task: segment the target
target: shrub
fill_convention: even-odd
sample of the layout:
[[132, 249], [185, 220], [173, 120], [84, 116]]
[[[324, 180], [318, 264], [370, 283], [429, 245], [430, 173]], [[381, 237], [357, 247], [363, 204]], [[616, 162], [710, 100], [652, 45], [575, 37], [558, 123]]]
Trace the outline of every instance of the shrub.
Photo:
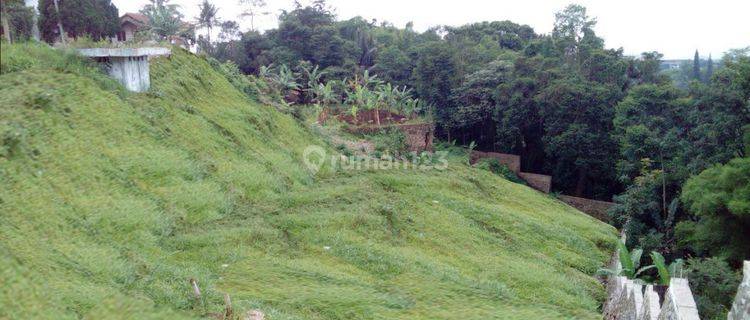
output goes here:
[[251, 81], [252, 79], [242, 73], [234, 62], [230, 61], [222, 63], [215, 59], [210, 57], [207, 57], [209, 64], [212, 68], [223, 76], [237, 89], [245, 94], [251, 99], [257, 101], [260, 95], [259, 88], [256, 81]]
[[397, 157], [404, 155], [408, 152], [408, 146], [406, 142], [406, 135], [398, 129], [392, 128], [384, 130], [377, 134], [371, 137], [372, 140], [375, 145], [375, 150], [386, 154], [390, 154]]
[[703, 259], [693, 258], [688, 260], [686, 271], [686, 275], [690, 282], [690, 286], [695, 297], [701, 319], [725, 319], [732, 302], [741, 279], [739, 273], [732, 270], [726, 261], [715, 257]]
[[519, 177], [511, 170], [505, 165], [500, 163], [498, 159], [490, 159], [487, 158], [479, 160], [476, 166], [478, 168], [487, 170], [499, 175], [512, 182], [522, 184], [527, 184], [524, 180]]

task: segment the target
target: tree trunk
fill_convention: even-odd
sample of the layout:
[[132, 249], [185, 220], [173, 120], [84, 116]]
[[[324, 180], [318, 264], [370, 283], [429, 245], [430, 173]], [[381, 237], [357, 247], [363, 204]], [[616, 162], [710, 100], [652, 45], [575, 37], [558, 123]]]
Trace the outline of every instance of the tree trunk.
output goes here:
[[55, 8], [57, 15], [57, 22], [60, 35], [60, 40], [64, 46], [65, 43], [66, 45], [66, 35], [63, 28], [62, 22], [62, 18], [60, 12], [58, 1], [59, 0], [53, 0]]
[[0, 7], [2, 7], [2, 20], [3, 34], [8, 43], [12, 43], [11, 32], [10, 25], [8, 21], [8, 14], [6, 6], [6, 1], [4, 0], [0, 0]]
[[377, 107], [375, 110], [376, 118], [376, 122], [378, 127], [380, 127], [381, 124], [380, 119], [379, 110]]
[[586, 184], [586, 172], [583, 168], [579, 169], [578, 178], [575, 191], [575, 196], [578, 197], [583, 197], [583, 194], [585, 190]]

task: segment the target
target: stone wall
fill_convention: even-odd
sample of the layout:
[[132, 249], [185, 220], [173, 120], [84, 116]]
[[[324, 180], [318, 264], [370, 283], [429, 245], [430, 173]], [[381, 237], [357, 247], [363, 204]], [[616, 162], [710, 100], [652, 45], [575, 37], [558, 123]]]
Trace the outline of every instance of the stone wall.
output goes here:
[[731, 310], [728, 315], [727, 320], [745, 320], [750, 319], [750, 261], [744, 261], [744, 277], [741, 283]]
[[517, 175], [527, 182], [529, 186], [537, 190], [545, 193], [549, 193], [551, 189], [552, 176], [530, 173], [525, 172], [521, 172]]
[[424, 124], [410, 124], [396, 125], [406, 136], [408, 146], [410, 151], [418, 152], [425, 151], [433, 151], [434, 127], [432, 124], [426, 123]]
[[552, 176], [523, 172], [521, 170], [521, 157], [517, 155], [491, 152], [472, 151], [470, 155], [470, 164], [476, 164], [479, 160], [487, 158], [498, 160], [501, 164], [505, 165], [522, 179], [526, 181], [530, 187], [545, 193], [549, 193], [551, 189]]
[[517, 155], [508, 154], [491, 152], [483, 152], [474, 150], [470, 155], [470, 164], [474, 165], [480, 160], [485, 158], [496, 159], [502, 164], [506, 166], [515, 173], [518, 174], [521, 172], [521, 157]]
[[394, 128], [398, 129], [404, 133], [406, 137], [406, 142], [410, 151], [418, 152], [427, 151], [433, 151], [434, 125], [430, 123], [422, 123], [420, 124], [395, 124], [383, 126], [369, 126], [349, 127], [345, 129], [351, 133], [360, 134], [369, 134], [378, 132], [390, 128]]
[[610, 223], [609, 217], [607, 213], [610, 208], [615, 204], [611, 202], [600, 201], [564, 195], [560, 195], [559, 199], [571, 206], [596, 218], [604, 222]]
[[[481, 159], [486, 158], [497, 159], [500, 163], [505, 165], [514, 172], [522, 179], [526, 181], [530, 187], [545, 193], [549, 193], [551, 189], [552, 177], [547, 175], [529, 173], [521, 171], [521, 157], [517, 155], [491, 152], [472, 151], [470, 155], [470, 164], [475, 164]], [[563, 195], [559, 198], [569, 205], [602, 221], [609, 223], [609, 217], [606, 212], [615, 204], [609, 202], [601, 201]]]

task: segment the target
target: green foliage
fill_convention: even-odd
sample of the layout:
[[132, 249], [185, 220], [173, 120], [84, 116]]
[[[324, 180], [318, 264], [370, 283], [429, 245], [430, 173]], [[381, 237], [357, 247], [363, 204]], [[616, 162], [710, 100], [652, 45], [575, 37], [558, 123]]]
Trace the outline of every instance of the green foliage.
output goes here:
[[[45, 46], [3, 45], [0, 63], [0, 130], [14, 151], [0, 155], [0, 266], [0, 318], [66, 319], [79, 318], [108, 318], [121, 313], [136, 318], [193, 319], [223, 310], [223, 292], [230, 294], [237, 314], [259, 308], [271, 319], [347, 319], [368, 317], [430, 319], [460, 314], [470, 318], [600, 318], [598, 307], [604, 289], [590, 274], [607, 260], [616, 230], [548, 197], [463, 164], [464, 158], [451, 157], [448, 170], [336, 172], [327, 167], [314, 174], [307, 170], [301, 158], [307, 145], [327, 145], [292, 118], [248, 99], [206, 61], [176, 49], [170, 57], [151, 60], [152, 91], [146, 94], [120, 94], [104, 84], [78, 60]], [[190, 297], [189, 278], [198, 280], [206, 305]]]
[[746, 231], [750, 228], [750, 158], [739, 158], [731, 161], [727, 164], [713, 167], [688, 180], [683, 189], [681, 198], [691, 212], [699, 217], [699, 221], [688, 221], [680, 223], [677, 230], [677, 236], [682, 245], [688, 246], [696, 252], [720, 257], [737, 265], [744, 259], [750, 258], [750, 249], [747, 245], [750, 237]]
[[621, 241], [616, 241], [616, 249], [620, 263], [619, 268], [615, 269], [600, 268], [596, 273], [600, 275], [608, 275], [623, 276], [629, 279], [636, 279], [643, 272], [651, 268], [651, 266], [640, 268], [641, 258], [643, 251], [642, 249], [634, 249], [629, 251], [625, 243]]
[[115, 36], [119, 29], [119, 12], [116, 6], [109, 0], [58, 0], [59, 10], [59, 14], [55, 8], [53, 0], [39, 0], [38, 6], [40, 14], [39, 21], [39, 27], [43, 39], [48, 42], [54, 42], [59, 35], [58, 21], [61, 21], [64, 32], [74, 37], [77, 37], [86, 35], [97, 41]]
[[187, 35], [187, 39], [194, 39], [194, 31], [185, 29], [183, 23], [184, 16], [180, 10], [180, 5], [169, 3], [171, 0], [149, 0], [150, 2], [143, 7], [140, 12], [148, 17], [148, 25], [150, 33], [159, 40], [166, 40], [171, 36], [182, 36]]
[[601, 275], [606, 275], [623, 276], [629, 279], [647, 282], [652, 279], [646, 272], [656, 268], [657, 276], [655, 283], [662, 285], [669, 285], [671, 277], [675, 276], [684, 277], [683, 271], [684, 261], [681, 259], [677, 259], [667, 266], [665, 259], [659, 252], [652, 251], [650, 255], [653, 264], [647, 266], [641, 267], [641, 259], [643, 251], [641, 248], [629, 251], [626, 245], [623, 241], [618, 241], [616, 250], [618, 254], [620, 265], [618, 269], [614, 269], [601, 268], [597, 273]]
[[497, 159], [484, 158], [477, 163], [475, 167], [486, 170], [490, 171], [512, 182], [526, 185], [526, 183], [523, 179], [519, 178], [516, 174], [505, 165], [500, 163]]
[[[33, 21], [35, 13], [33, 8], [26, 6], [24, 1], [20, 0], [3, 0], [3, 8], [0, 14], [0, 20], [8, 22], [10, 36], [12, 41], [25, 41], [31, 39], [33, 34]], [[4, 37], [3, 40], [7, 40]]]
[[668, 265], [666, 264], [665, 259], [660, 253], [653, 251], [650, 256], [658, 273], [658, 284], [668, 286], [672, 277], [677, 277], [684, 278], [683, 267], [685, 262], [681, 259], [678, 259]]
[[726, 319], [726, 315], [730, 308], [741, 280], [741, 276], [739, 272], [732, 269], [726, 262], [719, 258], [713, 258], [702, 259], [698, 258], [688, 259], [685, 275], [690, 281], [691, 290], [695, 298], [701, 318], [701, 319], [714, 320]]
[[206, 39], [209, 45], [211, 44], [211, 35], [213, 28], [221, 23], [221, 22], [217, 16], [218, 14], [218, 8], [214, 5], [208, 0], [204, 0], [199, 6], [200, 11], [198, 16], [196, 19], [196, 23], [197, 27], [206, 29]]
[[253, 80], [252, 76], [248, 76], [241, 73], [236, 64], [231, 61], [221, 63], [215, 59], [209, 57], [207, 60], [213, 69], [215, 71], [222, 75], [239, 91], [244, 93], [251, 99], [258, 101], [261, 94], [257, 79]]
[[375, 150], [381, 153], [397, 157], [403, 157], [408, 151], [408, 146], [406, 140], [406, 135], [399, 129], [394, 128], [380, 131], [379, 133], [371, 136], [368, 138], [375, 144]]

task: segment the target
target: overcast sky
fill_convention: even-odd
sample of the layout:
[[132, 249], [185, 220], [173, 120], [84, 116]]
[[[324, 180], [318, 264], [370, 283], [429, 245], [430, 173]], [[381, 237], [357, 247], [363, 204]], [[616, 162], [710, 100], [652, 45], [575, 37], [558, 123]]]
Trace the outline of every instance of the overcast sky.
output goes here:
[[[432, 26], [441, 25], [459, 26], [471, 22], [505, 20], [531, 25], [538, 34], [551, 32], [555, 13], [570, 3], [579, 3], [588, 8], [589, 16], [597, 18], [598, 23], [595, 29], [598, 35], [604, 38], [609, 49], [623, 47], [626, 54], [635, 55], [645, 51], [660, 51], [667, 58], [691, 58], [697, 48], [703, 57], [712, 54], [716, 58], [728, 49], [750, 46], [750, 0], [714, 0], [710, 1], [682, 0], [630, 0], [626, 1], [608, 0], [513, 0], [507, 1], [489, 0], [328, 0], [329, 5], [335, 9], [340, 20], [358, 16], [390, 22], [400, 27], [413, 20], [416, 30], [422, 31]], [[275, 28], [277, 24], [276, 16], [281, 9], [292, 9], [294, 0], [267, 0], [271, 15], [256, 20], [256, 25], [263, 29]], [[220, 18], [227, 20], [237, 20], [241, 10], [237, 0], [212, 0], [219, 8]], [[203, 0], [171, 0], [172, 3], [181, 5], [186, 16], [191, 19], [198, 14], [198, 4]], [[122, 13], [137, 11], [148, 0], [113, 0]], [[249, 21], [241, 23], [245, 29], [249, 29]]]

